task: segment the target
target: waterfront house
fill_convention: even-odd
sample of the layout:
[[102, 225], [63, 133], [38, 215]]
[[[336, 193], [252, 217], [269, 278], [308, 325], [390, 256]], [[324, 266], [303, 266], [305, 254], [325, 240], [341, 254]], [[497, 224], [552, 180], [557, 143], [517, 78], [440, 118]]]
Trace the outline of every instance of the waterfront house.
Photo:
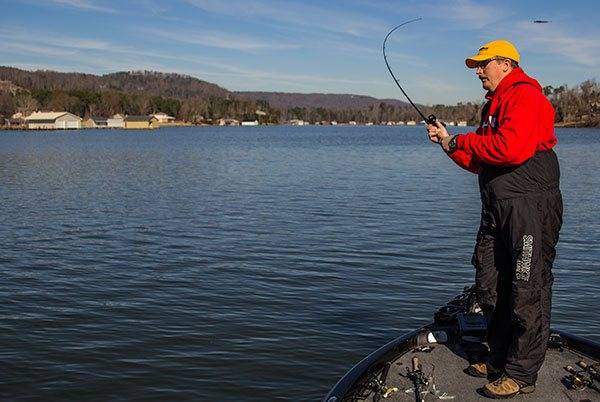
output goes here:
[[458, 121], [457, 124], [457, 126], [461, 126], [462, 127], [467, 126], [467, 121]]
[[80, 129], [82, 124], [82, 120], [80, 117], [68, 112], [35, 112], [25, 118], [25, 122], [28, 129], [40, 129], [44, 130], [67, 129]]
[[107, 128], [123, 128], [125, 127], [124, 120], [124, 116], [120, 114], [116, 114], [109, 118], [107, 120]]
[[11, 129], [22, 129], [26, 128], [25, 120], [23, 114], [20, 112], [18, 112], [9, 117], [4, 118], [3, 122], [4, 124], [4, 128]]
[[259, 124], [258, 120], [248, 121], [244, 120], [246, 121], [242, 121], [241, 124], [243, 126], [258, 126]]
[[83, 121], [83, 127], [86, 128], [107, 128], [108, 126], [108, 119], [103, 117], [89, 117]]
[[16, 129], [21, 129], [26, 128], [25, 122], [23, 118], [5, 118], [4, 121], [4, 126], [5, 128]]
[[160, 125], [164, 125], [171, 124], [175, 122], [175, 117], [170, 116], [165, 113], [161, 112], [153, 114], [150, 116], [153, 117], [157, 119], [157, 121]]
[[294, 125], [300, 126], [307, 125], [310, 123], [303, 121], [305, 120], [297, 119], [293, 119], [289, 121], [289, 124]]
[[238, 120], [229, 118], [222, 118], [218, 120], [218, 125], [221, 126], [236, 126], [240, 125], [240, 122]]
[[129, 129], [151, 129], [159, 127], [158, 122], [156, 118], [152, 116], [142, 115], [129, 115], [124, 118], [124, 128]]

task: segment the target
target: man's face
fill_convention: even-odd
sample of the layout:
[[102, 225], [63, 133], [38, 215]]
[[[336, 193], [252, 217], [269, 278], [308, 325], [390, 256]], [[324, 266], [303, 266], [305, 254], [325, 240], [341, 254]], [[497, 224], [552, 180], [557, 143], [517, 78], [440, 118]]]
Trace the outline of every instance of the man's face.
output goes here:
[[479, 63], [475, 70], [478, 77], [482, 82], [482, 87], [488, 91], [494, 91], [500, 82], [511, 70], [510, 61], [505, 59], [490, 59]]

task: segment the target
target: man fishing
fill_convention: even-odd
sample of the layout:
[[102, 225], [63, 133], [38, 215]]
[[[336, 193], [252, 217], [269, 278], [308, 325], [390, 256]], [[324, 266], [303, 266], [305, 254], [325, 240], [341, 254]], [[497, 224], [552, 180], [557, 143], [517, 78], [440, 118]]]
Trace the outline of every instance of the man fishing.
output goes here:
[[477, 54], [466, 59], [467, 67], [473, 69], [487, 92], [480, 125], [476, 131], [451, 136], [440, 122], [426, 126], [430, 140], [437, 143], [456, 164], [478, 175], [482, 206], [481, 221], [472, 262], [476, 269], [475, 279], [477, 299], [488, 321], [489, 361], [472, 363], [466, 370], [469, 374], [493, 379], [482, 389], [486, 395], [495, 398], [506, 398], [534, 391], [538, 373], [544, 361], [550, 329], [551, 289], [553, 281], [552, 266], [562, 221], [562, 199], [559, 187], [559, 163], [553, 148], [557, 142], [554, 132], [554, 109], [543, 93], [540, 84], [519, 67], [520, 56], [514, 45], [505, 40], [496, 40], [482, 45]]

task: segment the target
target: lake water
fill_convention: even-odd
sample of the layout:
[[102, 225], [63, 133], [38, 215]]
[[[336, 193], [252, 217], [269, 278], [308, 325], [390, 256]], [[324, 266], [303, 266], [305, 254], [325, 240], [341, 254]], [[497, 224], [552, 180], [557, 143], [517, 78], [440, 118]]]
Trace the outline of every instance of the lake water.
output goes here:
[[[470, 259], [479, 218], [479, 201], [475, 175], [460, 170], [427, 139], [423, 127], [281, 127], [173, 128], [148, 131], [0, 132], [0, 400], [38, 399], [317, 400], [356, 362], [389, 340], [429, 322], [436, 308], [474, 280]], [[553, 326], [600, 342], [600, 222], [597, 205], [600, 193], [600, 129], [558, 129], [565, 213], [555, 268]]]

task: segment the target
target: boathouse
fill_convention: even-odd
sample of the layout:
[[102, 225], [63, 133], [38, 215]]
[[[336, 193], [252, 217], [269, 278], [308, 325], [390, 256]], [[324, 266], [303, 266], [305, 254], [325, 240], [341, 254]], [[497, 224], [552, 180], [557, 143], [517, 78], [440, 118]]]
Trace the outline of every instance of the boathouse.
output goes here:
[[89, 117], [83, 121], [83, 127], [86, 128], [107, 128], [108, 124], [108, 119], [103, 117]]
[[28, 129], [52, 130], [61, 129], [80, 129], [82, 125], [82, 120], [80, 117], [68, 112], [35, 112], [25, 118], [25, 122]]
[[124, 127], [127, 129], [146, 129], [155, 128], [159, 127], [158, 121], [154, 116], [140, 115], [127, 115], [124, 120]]

